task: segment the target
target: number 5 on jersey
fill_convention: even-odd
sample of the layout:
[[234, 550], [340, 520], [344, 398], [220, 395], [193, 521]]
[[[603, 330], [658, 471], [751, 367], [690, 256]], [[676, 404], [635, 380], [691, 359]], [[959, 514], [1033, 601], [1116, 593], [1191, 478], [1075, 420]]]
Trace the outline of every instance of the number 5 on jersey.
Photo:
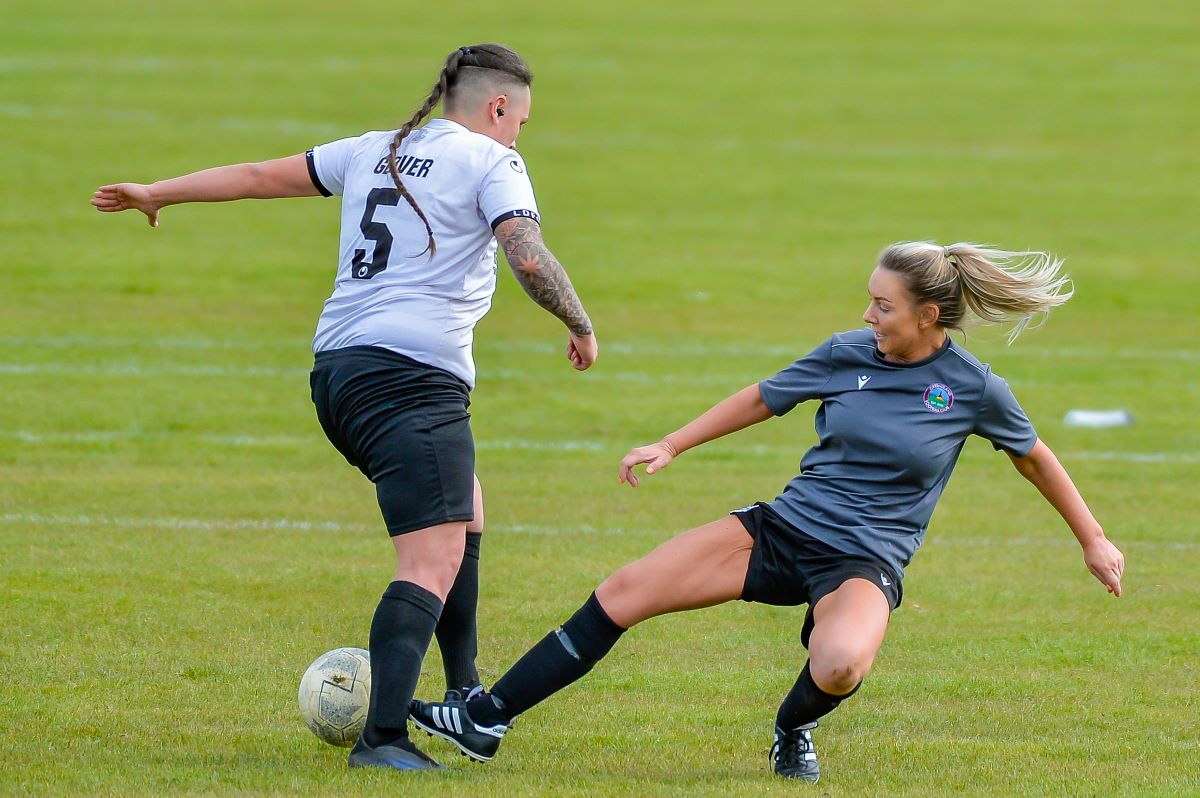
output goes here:
[[379, 205], [397, 206], [400, 198], [399, 192], [394, 188], [374, 188], [369, 192], [360, 225], [363, 234], [366, 239], [374, 242], [374, 250], [370, 261], [366, 261], [367, 249], [356, 249], [351, 262], [351, 273], [353, 278], [368, 280], [387, 268], [394, 237], [385, 223], [374, 220], [375, 211]]

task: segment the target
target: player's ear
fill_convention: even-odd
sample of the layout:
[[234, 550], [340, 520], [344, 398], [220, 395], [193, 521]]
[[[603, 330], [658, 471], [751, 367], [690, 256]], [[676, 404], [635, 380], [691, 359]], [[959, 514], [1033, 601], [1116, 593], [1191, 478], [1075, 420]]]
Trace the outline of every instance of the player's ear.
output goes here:
[[495, 97], [490, 104], [492, 112], [495, 118], [499, 118], [505, 116], [506, 111], [505, 109], [508, 102], [507, 95], [502, 94]]
[[918, 314], [919, 324], [920, 328], [927, 328], [936, 324], [940, 317], [940, 309], [935, 303], [925, 303], [920, 309]]

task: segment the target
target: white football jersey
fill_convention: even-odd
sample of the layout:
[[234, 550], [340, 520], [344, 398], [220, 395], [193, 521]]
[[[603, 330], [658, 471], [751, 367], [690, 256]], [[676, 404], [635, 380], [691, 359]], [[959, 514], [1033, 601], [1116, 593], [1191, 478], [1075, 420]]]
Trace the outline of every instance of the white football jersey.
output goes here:
[[387, 157], [394, 131], [376, 131], [314, 147], [306, 154], [311, 179], [322, 195], [342, 195], [339, 267], [332, 296], [325, 302], [313, 344], [314, 352], [364, 345], [385, 348], [453, 373], [473, 388], [475, 377], [472, 349], [473, 328], [489, 309], [496, 282], [496, 224], [516, 216], [539, 219], [533, 189], [519, 153], [447, 119], [437, 119], [408, 134], [397, 155], [398, 170], [404, 184], [428, 218], [437, 247], [436, 256], [429, 258], [425, 225], [397, 190], [388, 172]]

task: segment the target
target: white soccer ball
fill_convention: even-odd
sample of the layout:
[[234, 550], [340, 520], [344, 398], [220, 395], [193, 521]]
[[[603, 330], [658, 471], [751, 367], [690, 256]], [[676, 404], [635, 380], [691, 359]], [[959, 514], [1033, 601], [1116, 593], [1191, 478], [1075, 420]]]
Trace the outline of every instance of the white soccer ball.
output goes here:
[[323, 741], [336, 746], [349, 747], [353, 745], [365, 726], [369, 703], [371, 675], [369, 652], [360, 648], [346, 647], [332, 650], [320, 656], [307, 668], [300, 682], [298, 697], [301, 717], [314, 734]]

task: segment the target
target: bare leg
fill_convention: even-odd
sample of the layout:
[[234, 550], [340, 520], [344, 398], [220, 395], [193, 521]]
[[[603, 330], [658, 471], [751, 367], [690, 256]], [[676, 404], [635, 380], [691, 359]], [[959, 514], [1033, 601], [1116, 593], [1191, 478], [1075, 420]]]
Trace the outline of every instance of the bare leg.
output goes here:
[[597, 600], [614, 623], [626, 629], [649, 618], [668, 613], [711, 606], [740, 598], [744, 586], [753, 540], [739, 520], [730, 515], [681, 534], [662, 544], [643, 558], [621, 568], [604, 581], [596, 590]]
[[823, 597], [813, 608], [814, 625], [810, 640], [810, 667], [813, 680], [822, 691], [833, 695], [844, 695], [852, 691], [868, 674], [885, 635], [891, 611], [887, 599], [878, 587], [865, 579], [855, 578], [845, 582], [836, 590]]
[[462, 559], [465, 537], [465, 522], [451, 522], [391, 537], [397, 556], [397, 566], [394, 579], [418, 585], [444, 601], [455, 579]]
[[467, 704], [472, 718], [489, 724], [500, 723], [526, 710], [585, 675], [609, 651], [626, 629], [648, 618], [666, 613], [710, 606], [741, 597], [753, 541], [738, 518], [726, 517], [689, 531], [667, 541], [645, 557], [622, 568], [608, 578], [571, 618], [536, 644], [494, 685], [491, 696], [485, 695]]
[[772, 749], [775, 773], [784, 777], [813, 782], [819, 780], [820, 770], [811, 734], [817, 720], [835, 709], [852, 694], [869, 671], [884, 636], [889, 618], [889, 604], [879, 587], [864, 579], [853, 577], [819, 600], [813, 608], [814, 626], [809, 640], [810, 658], [777, 713], [775, 727], [776, 742]]

